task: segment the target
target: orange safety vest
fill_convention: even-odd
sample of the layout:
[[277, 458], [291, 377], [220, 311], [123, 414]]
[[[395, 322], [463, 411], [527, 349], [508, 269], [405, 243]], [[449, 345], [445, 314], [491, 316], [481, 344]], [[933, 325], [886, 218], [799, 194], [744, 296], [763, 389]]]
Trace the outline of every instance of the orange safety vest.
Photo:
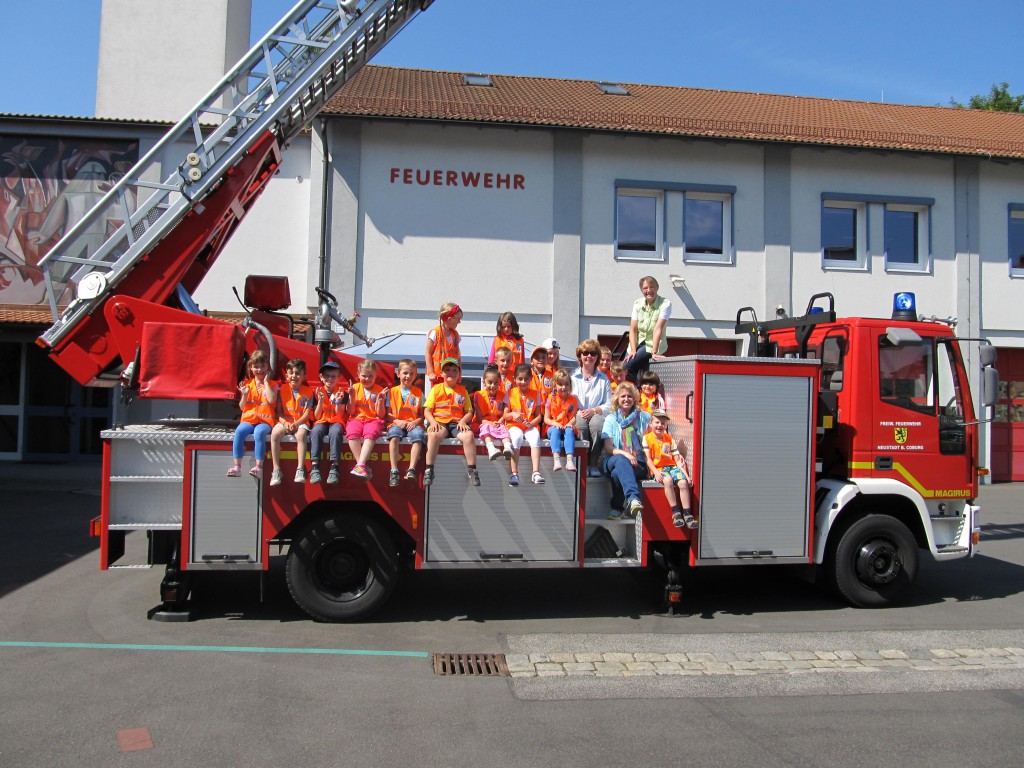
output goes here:
[[423, 402], [423, 393], [418, 387], [412, 387], [408, 390], [408, 394], [403, 398], [401, 385], [396, 385], [390, 389], [388, 406], [392, 424], [396, 420], [411, 421], [420, 418], [420, 412]]
[[643, 441], [645, 446], [645, 451], [650, 461], [650, 465], [654, 468], [660, 469], [671, 466], [675, 466], [675, 461], [673, 457], [674, 442], [669, 434], [666, 432], [663, 440], [659, 440], [653, 432], [649, 432], [644, 435]]
[[553, 373], [550, 372], [550, 369], [545, 369], [545, 374], [539, 375], [531, 366], [532, 384], [532, 388], [536, 389], [545, 402], [551, 395], [554, 385]]
[[352, 418], [356, 420], [365, 422], [379, 419], [378, 403], [384, 391], [383, 387], [372, 385], [368, 388], [360, 382], [356, 382], [350, 390], [350, 402], [353, 413]]
[[500, 348], [507, 348], [512, 351], [513, 359], [513, 367], [517, 366], [525, 361], [525, 343], [522, 337], [517, 338], [498, 335], [494, 337], [493, 350], [495, 352]]
[[533, 427], [529, 422], [534, 420], [540, 413], [543, 406], [540, 395], [536, 390], [531, 388], [524, 391], [517, 387], [509, 391], [509, 410], [518, 411], [523, 414], [522, 419], [510, 420], [506, 421], [506, 426], [517, 426], [526, 431]]
[[306, 410], [312, 408], [314, 404], [312, 389], [305, 385], [300, 385], [300, 389], [296, 391], [289, 386], [284, 388], [279, 394], [283, 415], [288, 421], [295, 422], [301, 419]]
[[460, 334], [455, 330], [451, 330], [451, 337], [449, 337], [444, 327], [440, 325], [432, 328], [435, 338], [432, 356], [433, 369], [436, 377], [441, 377], [441, 364], [447, 357], [452, 357], [459, 361], [461, 367]]
[[247, 389], [247, 403], [240, 420], [245, 423], [256, 424], [264, 423], [272, 426], [276, 421], [276, 403], [272, 404], [267, 401], [268, 391], [276, 391], [279, 385], [275, 381], [269, 380], [265, 388], [258, 385], [255, 379], [251, 379], [245, 382]]
[[564, 400], [557, 394], [552, 394], [548, 401], [547, 408], [548, 418], [557, 423], [561, 428], [572, 424], [579, 409], [579, 402], [577, 396], [570, 394]]
[[640, 401], [639, 405], [641, 409], [649, 413], [657, 409], [664, 409], [665, 406], [664, 401], [660, 394], [656, 393], [653, 397], [649, 397], [642, 393], [640, 393]]
[[503, 397], [497, 392], [494, 400], [483, 390], [472, 393], [472, 399], [474, 414], [473, 424], [474, 428], [479, 428], [483, 421], [489, 421], [498, 422], [504, 410], [505, 402]]
[[423, 406], [432, 410], [434, 420], [440, 424], [446, 424], [461, 421], [468, 409], [472, 407], [468, 393], [464, 386], [458, 385], [453, 389], [449, 389], [443, 382], [433, 387]]
[[322, 404], [321, 417], [316, 420], [316, 424], [346, 423], [346, 407], [339, 402], [345, 394], [341, 389], [337, 389], [334, 393], [327, 393], [325, 389], [321, 388], [317, 394]]

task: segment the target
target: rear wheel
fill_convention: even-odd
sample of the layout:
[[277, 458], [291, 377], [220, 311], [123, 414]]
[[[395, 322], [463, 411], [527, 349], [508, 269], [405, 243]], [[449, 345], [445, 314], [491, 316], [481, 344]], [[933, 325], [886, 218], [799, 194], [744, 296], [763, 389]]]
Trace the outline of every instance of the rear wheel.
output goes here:
[[915, 579], [918, 563], [918, 548], [913, 536], [903, 523], [889, 515], [871, 514], [856, 521], [843, 531], [826, 564], [830, 579], [837, 593], [850, 604], [859, 607], [880, 607], [893, 604]]
[[397, 553], [391, 536], [383, 525], [364, 514], [341, 514], [313, 521], [292, 542], [286, 564], [286, 579], [290, 593], [297, 604], [313, 617], [325, 621], [352, 621], [366, 617], [383, 605], [395, 588], [399, 572]]

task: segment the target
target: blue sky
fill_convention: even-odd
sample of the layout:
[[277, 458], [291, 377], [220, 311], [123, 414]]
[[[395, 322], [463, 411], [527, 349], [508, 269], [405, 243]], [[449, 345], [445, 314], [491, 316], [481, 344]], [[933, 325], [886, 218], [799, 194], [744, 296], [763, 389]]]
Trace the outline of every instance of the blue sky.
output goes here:
[[[1014, 39], [1021, 6], [1019, 0], [928, 0], [861, 0], [855, 4], [813, 0], [752, 1], [632, 0], [435, 0], [434, 5], [397, 37], [373, 63], [431, 69], [644, 83], [913, 104], [947, 105], [952, 97], [963, 102], [997, 82], [1008, 81], [1013, 94], [1024, 92], [1024, 60]], [[0, 92], [0, 113], [93, 115], [101, 0], [1, 0], [8, 79]], [[294, 3], [288, 0], [253, 0], [254, 40], [263, 35]]]

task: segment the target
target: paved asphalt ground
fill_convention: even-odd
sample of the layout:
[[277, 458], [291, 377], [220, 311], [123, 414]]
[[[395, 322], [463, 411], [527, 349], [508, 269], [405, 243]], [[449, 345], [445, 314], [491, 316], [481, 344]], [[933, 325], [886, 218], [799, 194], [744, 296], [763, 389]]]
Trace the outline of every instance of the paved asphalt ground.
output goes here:
[[[145, 613], [156, 604], [160, 570], [99, 572], [95, 541], [85, 537], [88, 522], [99, 510], [98, 467], [0, 465], [0, 766], [427, 766], [606, 766], [642, 763], [730, 766], [1020, 766], [1024, 757], [1024, 486], [1002, 485], [984, 489], [981, 555], [941, 566], [925, 561], [909, 603], [889, 610], [850, 609], [782, 567], [703, 569], [686, 574], [686, 616], [659, 615], [660, 582], [629, 571], [504, 573], [457, 571], [410, 574], [383, 612], [361, 625], [313, 623], [289, 601], [278, 562], [263, 583], [252, 573], [203, 580], [196, 586], [196, 620], [185, 625], [150, 622]], [[504, 652], [520, 675], [512, 678], [435, 677], [429, 655], [446, 652]]]

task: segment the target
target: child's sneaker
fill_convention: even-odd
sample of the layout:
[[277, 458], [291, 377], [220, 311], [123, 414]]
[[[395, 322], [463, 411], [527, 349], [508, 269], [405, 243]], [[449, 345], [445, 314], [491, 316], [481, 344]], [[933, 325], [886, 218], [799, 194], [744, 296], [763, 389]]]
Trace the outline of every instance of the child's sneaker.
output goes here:
[[391, 469], [389, 476], [389, 487], [397, 487], [400, 483], [400, 472], [396, 469]]
[[232, 466], [226, 473], [226, 477], [232, 477], [236, 478], [241, 476], [241, 470], [239, 466]]
[[508, 483], [509, 486], [514, 488], [519, 486], [519, 478], [517, 473], [511, 473]]
[[416, 471], [411, 468], [406, 471], [404, 476], [404, 480], [409, 481], [416, 481], [417, 477]]
[[365, 479], [369, 479], [369, 475], [365, 466], [357, 464], [351, 471], [350, 474]]
[[545, 483], [545, 479], [540, 472], [533, 472], [531, 479], [533, 484], [537, 485], [541, 485]]
[[306, 480], [306, 475], [304, 469], [300, 468], [296, 470], [294, 477], [294, 482], [297, 484], [304, 484]]
[[576, 467], [573, 455], [567, 455], [565, 463], [565, 469], [570, 472], [576, 472]]
[[556, 454], [553, 458], [553, 471], [559, 471], [563, 469], [562, 462], [562, 457]]
[[277, 486], [281, 484], [282, 480], [282, 472], [278, 469], [274, 469], [272, 472], [270, 483], [271, 486]]
[[637, 499], [631, 499], [628, 504], [628, 512], [629, 516], [635, 518], [638, 514], [642, 512], [643, 507], [641, 502]]
[[513, 456], [513, 451], [512, 447], [510, 443], [505, 443], [503, 449], [503, 455], [507, 460], [511, 460]]
[[475, 467], [469, 467], [467, 471], [467, 475], [473, 486], [479, 487], [481, 483], [478, 471]]
[[490, 461], [494, 461], [502, 455], [502, 453], [493, 442], [487, 444], [488, 457]]
[[622, 517], [622, 510], [616, 508], [612, 508], [609, 512], [608, 517], [609, 520], [620, 520]]
[[431, 485], [434, 479], [434, 469], [429, 467], [424, 470], [423, 477], [423, 484], [425, 487]]
[[311, 470], [309, 476], [309, 482], [312, 484], [320, 484], [322, 480], [320, 471], [318, 466], [314, 465]]
[[339, 474], [337, 466], [332, 465], [329, 471], [327, 479], [327, 484], [337, 484], [339, 481]]

